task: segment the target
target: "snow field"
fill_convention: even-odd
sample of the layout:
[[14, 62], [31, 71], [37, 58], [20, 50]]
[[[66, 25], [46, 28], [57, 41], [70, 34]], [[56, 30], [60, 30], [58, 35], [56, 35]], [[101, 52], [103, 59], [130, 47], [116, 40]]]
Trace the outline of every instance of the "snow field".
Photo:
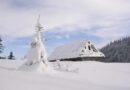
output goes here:
[[[66, 70], [63, 69], [63, 71], [54, 67], [53, 68], [57, 70], [47, 70], [50, 72], [40, 72], [36, 70], [36, 73], [34, 69], [34, 71], [28, 71], [18, 70], [18, 68], [26, 61], [14, 60], [0, 60], [0, 90], [130, 90], [130, 63], [104, 63], [92, 61], [76, 62], [60, 62], [61, 65], [65, 67], [66, 65], [68, 69]], [[51, 61], [50, 66], [56, 66]], [[72, 71], [76, 69], [78, 71], [74, 72], [76, 71]]]

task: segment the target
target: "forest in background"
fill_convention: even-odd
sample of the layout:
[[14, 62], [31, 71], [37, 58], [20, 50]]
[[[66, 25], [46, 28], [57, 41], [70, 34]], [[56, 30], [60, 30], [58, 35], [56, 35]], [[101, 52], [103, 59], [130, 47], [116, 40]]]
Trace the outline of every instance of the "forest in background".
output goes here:
[[116, 41], [111, 42], [102, 48], [101, 49], [100, 51], [104, 53], [105, 54], [105, 58], [104, 62], [130, 62], [130, 37], [126, 37], [118, 40], [114, 40]]

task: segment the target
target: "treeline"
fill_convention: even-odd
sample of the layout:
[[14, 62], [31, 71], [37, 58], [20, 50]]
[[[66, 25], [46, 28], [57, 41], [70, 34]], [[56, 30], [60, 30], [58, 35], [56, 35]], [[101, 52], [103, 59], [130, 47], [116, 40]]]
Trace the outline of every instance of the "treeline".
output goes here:
[[0, 37], [0, 59], [6, 59], [15, 60], [15, 55], [14, 57], [13, 52], [10, 52], [9, 56], [6, 57], [6, 56], [1, 55], [2, 54], [4, 50], [4, 46], [2, 42], [2, 38]]
[[119, 40], [117, 40], [115, 41], [110, 43], [101, 49], [101, 51], [105, 54], [105, 58], [104, 62], [130, 62], [130, 37], [126, 37]]

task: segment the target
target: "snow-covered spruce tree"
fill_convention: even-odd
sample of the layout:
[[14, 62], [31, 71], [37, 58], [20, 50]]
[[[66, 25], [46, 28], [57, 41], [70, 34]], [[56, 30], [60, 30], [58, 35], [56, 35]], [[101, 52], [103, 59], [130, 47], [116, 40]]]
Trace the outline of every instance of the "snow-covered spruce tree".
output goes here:
[[46, 71], [44, 72], [48, 71], [46, 72], [50, 71], [48, 72], [52, 71], [52, 70], [48, 63], [46, 52], [44, 44], [42, 40], [42, 35], [43, 29], [41, 28], [43, 28], [40, 23], [39, 21], [40, 17], [39, 15], [36, 26], [36, 32], [32, 39], [31, 44], [30, 42], [30, 47], [26, 56], [26, 60], [27, 60], [23, 65], [19, 67], [19, 70], [32, 71], [36, 71], [41, 72]]

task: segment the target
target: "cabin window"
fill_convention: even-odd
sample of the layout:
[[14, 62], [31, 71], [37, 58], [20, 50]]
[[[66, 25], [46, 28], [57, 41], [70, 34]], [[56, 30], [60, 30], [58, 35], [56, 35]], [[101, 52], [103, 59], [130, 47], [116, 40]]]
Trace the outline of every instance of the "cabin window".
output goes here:
[[92, 48], [94, 52], [98, 52], [96, 48], [92, 45], [91, 44], [91, 48]]
[[91, 50], [90, 44], [88, 47], [89, 50]]

